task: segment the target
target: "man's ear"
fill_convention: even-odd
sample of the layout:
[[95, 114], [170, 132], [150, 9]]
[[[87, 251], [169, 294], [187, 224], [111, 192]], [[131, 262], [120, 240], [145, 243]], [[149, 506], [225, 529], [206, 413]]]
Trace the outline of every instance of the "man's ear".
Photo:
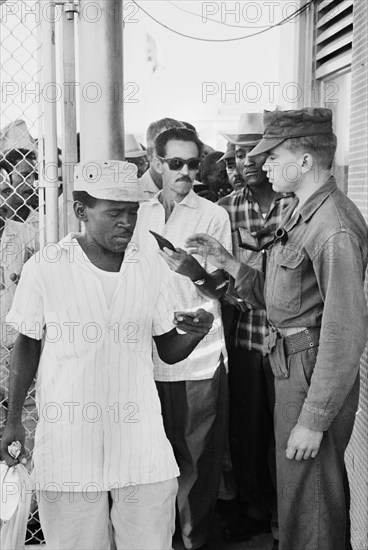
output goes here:
[[74, 201], [73, 207], [75, 215], [79, 220], [84, 222], [88, 221], [87, 208], [82, 202], [78, 201]]
[[313, 156], [309, 153], [304, 153], [302, 159], [301, 165], [301, 169], [302, 173], [306, 173], [310, 171], [314, 165], [315, 164]]
[[160, 174], [164, 173], [163, 172], [163, 164], [155, 155], [150, 163], [154, 165], [153, 166], [156, 172], [157, 172]]

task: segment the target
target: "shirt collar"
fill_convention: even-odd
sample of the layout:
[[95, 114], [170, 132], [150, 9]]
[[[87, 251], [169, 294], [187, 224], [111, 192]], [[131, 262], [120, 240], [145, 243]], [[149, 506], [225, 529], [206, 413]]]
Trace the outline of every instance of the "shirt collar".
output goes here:
[[[71, 262], [75, 261], [74, 260], [74, 246], [78, 246], [80, 250], [84, 253], [82, 248], [79, 243], [77, 239], [78, 237], [82, 236], [82, 232], [76, 232], [74, 233], [70, 233], [68, 234], [58, 242], [56, 246], [58, 246], [68, 254]], [[124, 259], [122, 263], [120, 271], [121, 271], [125, 260], [125, 263], [129, 263], [130, 260], [128, 259], [130, 254], [135, 254], [139, 253], [139, 249], [136, 243], [132, 239], [127, 246], [125, 252]], [[88, 262], [83, 262], [84, 265], [88, 265]], [[135, 263], [138, 259], [130, 261]]]
[[[178, 205], [183, 205], [194, 209], [198, 208], [199, 198], [197, 194], [191, 189], [189, 192], [180, 203], [175, 203]], [[151, 198], [149, 202], [145, 203], [147, 205], [153, 205], [158, 203], [161, 204], [159, 200], [160, 194], [161, 196], [162, 191], [160, 191], [152, 198]]]
[[[243, 190], [245, 200], [249, 201], [250, 202], [256, 202], [256, 200], [254, 197], [251, 188], [247, 184], [244, 188], [244, 192]], [[286, 193], [276, 192], [272, 202], [273, 203], [280, 200], [284, 198], [292, 197], [295, 195], [292, 193]]]
[[299, 212], [304, 222], [308, 221], [325, 200], [327, 197], [337, 189], [337, 185], [334, 176], [330, 176], [319, 188], [319, 189], [312, 194], [300, 208]]
[[70, 250], [70, 246], [72, 243], [76, 241], [77, 237], [81, 236], [82, 234], [81, 232], [77, 232], [75, 233], [70, 233], [68, 234], [59, 241], [58, 245], [59, 245], [61, 249]]
[[180, 203], [176, 203], [178, 204], [187, 206], [191, 208], [198, 208], [199, 198], [197, 194], [191, 189], [189, 192]]
[[144, 191], [157, 194], [160, 189], [158, 188], [153, 179], [148, 169], [141, 177], [139, 180], [141, 184], [144, 188]]

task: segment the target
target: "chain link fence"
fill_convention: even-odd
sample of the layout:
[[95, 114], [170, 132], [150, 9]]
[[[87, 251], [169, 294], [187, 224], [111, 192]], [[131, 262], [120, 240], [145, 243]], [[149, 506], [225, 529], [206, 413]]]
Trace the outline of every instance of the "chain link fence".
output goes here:
[[[1, 85], [0, 173], [0, 305], [1, 333], [0, 356], [0, 435], [2, 435], [7, 414], [9, 374], [9, 365], [17, 332], [5, 324], [6, 315], [11, 307], [16, 287], [23, 265], [40, 247], [39, 211], [41, 194], [38, 189], [38, 162], [37, 143], [39, 112], [37, 93], [40, 72], [38, 31], [40, 23], [37, 11], [39, 2], [31, 0], [5, 3], [0, 4], [1, 34], [0, 57]], [[27, 395], [23, 412], [23, 421], [26, 433], [27, 468], [31, 471], [35, 429], [37, 421], [34, 388], [34, 383]], [[26, 544], [41, 544], [44, 540], [38, 516], [37, 503], [33, 496], [26, 537]]]

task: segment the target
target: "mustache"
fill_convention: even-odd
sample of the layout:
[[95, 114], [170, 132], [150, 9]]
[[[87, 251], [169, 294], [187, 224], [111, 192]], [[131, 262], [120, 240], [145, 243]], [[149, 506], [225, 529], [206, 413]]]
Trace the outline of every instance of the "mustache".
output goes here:
[[181, 181], [190, 183], [192, 182], [190, 178], [186, 176], [182, 176], [182, 177], [176, 179], [177, 182]]

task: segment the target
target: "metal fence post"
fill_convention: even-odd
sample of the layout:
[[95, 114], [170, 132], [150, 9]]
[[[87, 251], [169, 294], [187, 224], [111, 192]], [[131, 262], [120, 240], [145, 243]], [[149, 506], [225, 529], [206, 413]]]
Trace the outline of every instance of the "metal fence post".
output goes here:
[[[48, 11], [49, 17], [41, 17], [42, 52], [43, 68], [42, 66], [43, 114], [43, 142], [44, 162], [41, 170], [42, 178], [39, 185], [45, 187], [45, 197], [46, 217], [45, 221], [46, 235], [46, 242], [56, 242], [59, 240], [58, 227], [58, 162], [57, 139], [57, 123], [56, 100], [57, 96], [56, 77], [55, 34], [55, 1], [49, 2]], [[47, 99], [45, 100], [46, 93], [45, 90], [53, 87], [54, 85], [55, 93], [55, 97], [50, 97], [47, 92]]]
[[124, 156], [123, 141], [123, 50], [122, 37], [123, 31], [122, 2], [118, 0], [99, 0], [92, 3], [88, 0], [81, 0], [79, 6], [79, 64], [80, 86], [80, 127], [81, 161], [110, 159], [123, 160]]
[[74, 213], [72, 196], [73, 184], [73, 166], [78, 162], [77, 151], [76, 98], [77, 100], [76, 87], [75, 58], [75, 42], [74, 19], [73, 12], [63, 10], [61, 25], [61, 47], [60, 52], [61, 80], [63, 88], [62, 117], [62, 150], [63, 168], [62, 172], [63, 176], [63, 216], [62, 220], [63, 230], [61, 237], [70, 232], [79, 232], [79, 222]]

